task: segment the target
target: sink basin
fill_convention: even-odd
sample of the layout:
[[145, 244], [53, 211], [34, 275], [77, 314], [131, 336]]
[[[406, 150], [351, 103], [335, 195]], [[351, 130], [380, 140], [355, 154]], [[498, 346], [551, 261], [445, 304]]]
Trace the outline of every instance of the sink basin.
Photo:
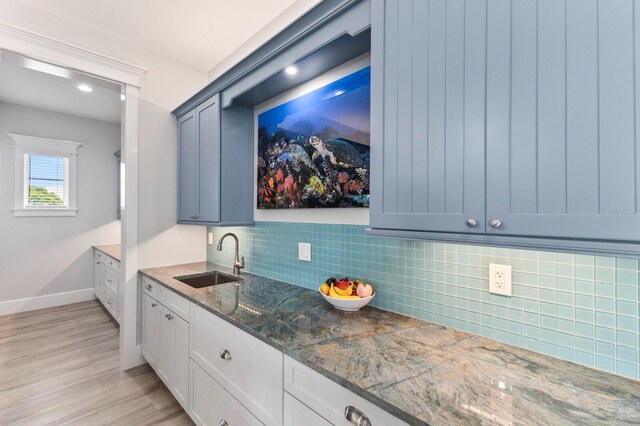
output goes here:
[[229, 275], [216, 271], [212, 271], [204, 273], [174, 277], [177, 280], [197, 289], [233, 282], [238, 282], [243, 280], [240, 277]]

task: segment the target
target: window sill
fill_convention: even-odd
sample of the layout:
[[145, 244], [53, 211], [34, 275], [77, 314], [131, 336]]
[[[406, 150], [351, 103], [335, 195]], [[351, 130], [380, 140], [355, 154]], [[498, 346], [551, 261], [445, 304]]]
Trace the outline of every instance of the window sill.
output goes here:
[[27, 209], [21, 208], [23, 209], [13, 209], [14, 217], [65, 217], [76, 216], [78, 210], [69, 208], [64, 209], [48, 208], [31, 208]]

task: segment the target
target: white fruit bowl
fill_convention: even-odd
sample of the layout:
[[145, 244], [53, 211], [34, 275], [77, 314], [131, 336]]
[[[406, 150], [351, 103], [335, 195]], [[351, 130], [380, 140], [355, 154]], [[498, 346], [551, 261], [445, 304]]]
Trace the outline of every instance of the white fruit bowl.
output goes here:
[[370, 296], [364, 298], [352, 299], [343, 299], [331, 297], [321, 292], [320, 293], [326, 301], [332, 305], [337, 309], [344, 311], [355, 312], [367, 305], [374, 297], [375, 293]]

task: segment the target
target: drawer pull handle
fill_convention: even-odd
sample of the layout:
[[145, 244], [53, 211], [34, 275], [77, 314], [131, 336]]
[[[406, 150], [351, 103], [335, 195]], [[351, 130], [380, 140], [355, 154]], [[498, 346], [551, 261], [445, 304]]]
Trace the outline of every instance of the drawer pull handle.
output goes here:
[[367, 416], [363, 412], [357, 408], [352, 406], [347, 406], [345, 409], [345, 419], [352, 424], [358, 426], [372, 426], [371, 422]]
[[228, 422], [226, 420], [222, 419], [219, 424], [219, 426], [228, 426]]
[[219, 354], [222, 359], [227, 360], [231, 360], [232, 358], [230, 352], [226, 349], [222, 349], [224, 350], [221, 350], [220, 354]]
[[153, 303], [152, 302], [151, 307], [156, 307], [157, 305], [157, 303]]
[[169, 314], [166, 314], [165, 316], [167, 320], [171, 321], [173, 318], [173, 316]]
[[146, 287], [146, 289], [150, 291], [151, 289], [152, 291], [152, 287], [149, 283]]

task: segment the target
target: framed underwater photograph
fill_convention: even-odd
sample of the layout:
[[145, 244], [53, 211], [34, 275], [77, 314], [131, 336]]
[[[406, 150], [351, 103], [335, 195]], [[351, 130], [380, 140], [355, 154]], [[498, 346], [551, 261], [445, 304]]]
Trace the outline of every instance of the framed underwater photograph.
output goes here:
[[257, 114], [257, 209], [285, 209], [363, 207], [369, 207], [370, 146], [370, 65], [309, 92]]

